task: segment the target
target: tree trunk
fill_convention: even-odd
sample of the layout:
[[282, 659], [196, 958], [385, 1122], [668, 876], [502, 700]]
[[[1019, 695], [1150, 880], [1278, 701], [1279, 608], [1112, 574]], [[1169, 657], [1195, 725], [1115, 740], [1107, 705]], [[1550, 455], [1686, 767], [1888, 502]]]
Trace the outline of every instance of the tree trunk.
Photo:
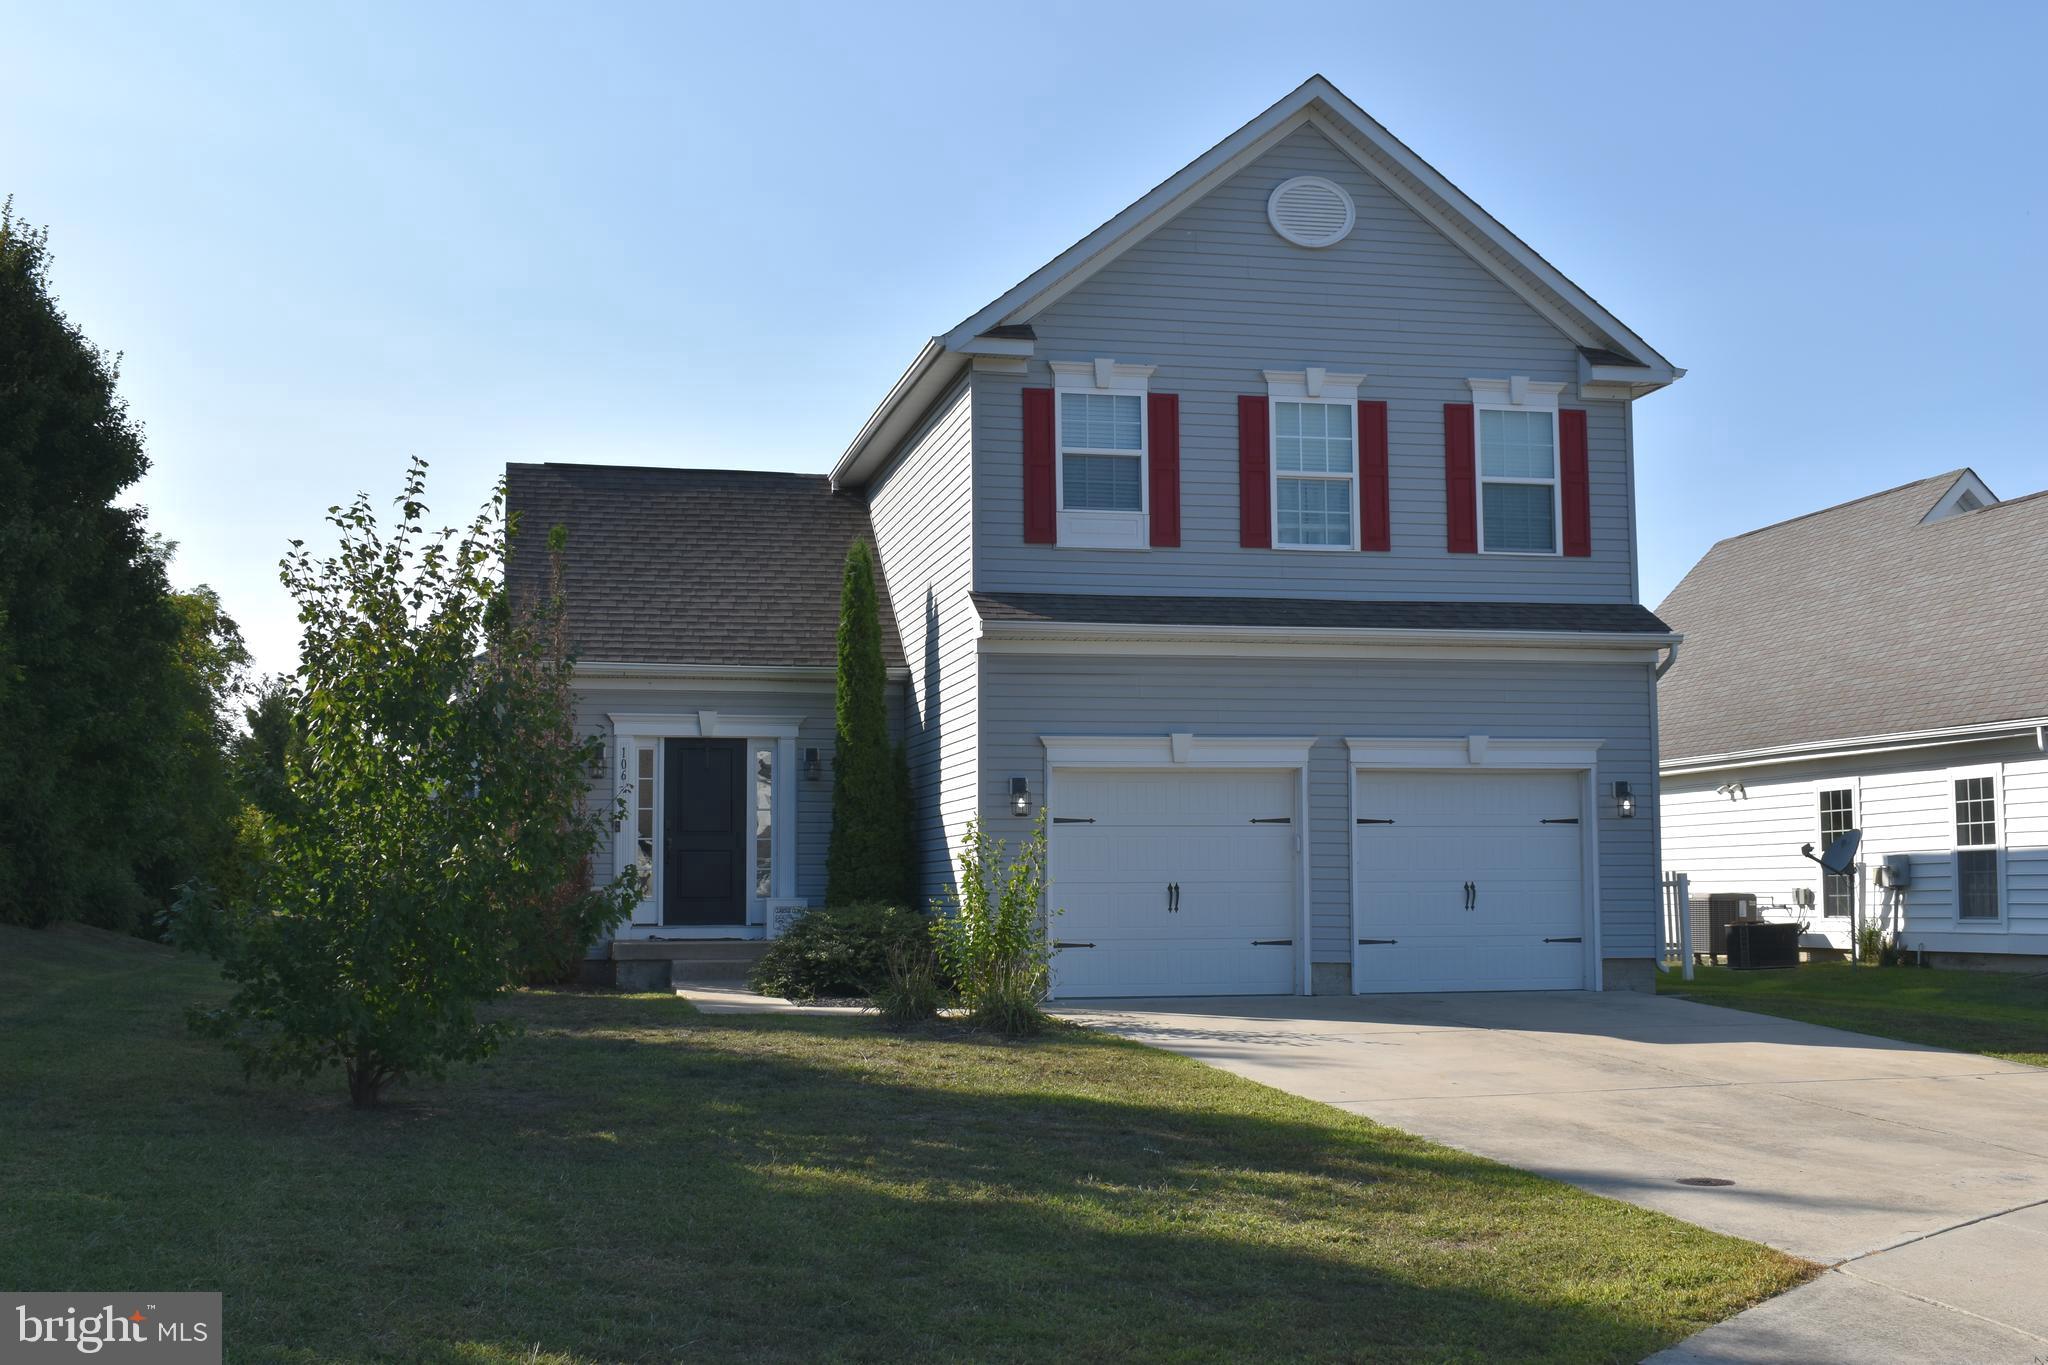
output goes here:
[[387, 1078], [381, 1068], [350, 1062], [346, 1067], [348, 1086], [352, 1106], [361, 1109], [378, 1107]]

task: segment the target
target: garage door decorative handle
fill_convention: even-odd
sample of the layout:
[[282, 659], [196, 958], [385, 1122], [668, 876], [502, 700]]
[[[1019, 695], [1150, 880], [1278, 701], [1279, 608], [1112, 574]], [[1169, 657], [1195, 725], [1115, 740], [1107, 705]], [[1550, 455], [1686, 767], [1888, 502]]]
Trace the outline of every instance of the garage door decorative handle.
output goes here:
[[1570, 936], [1566, 937], [1547, 937], [1542, 941], [1546, 943], [1578, 943], [1582, 942], [1582, 936]]
[[1476, 899], [1476, 888], [1474, 882], [1468, 881], [1463, 883], [1464, 901], [1463, 909], [1469, 911], [1475, 909]]

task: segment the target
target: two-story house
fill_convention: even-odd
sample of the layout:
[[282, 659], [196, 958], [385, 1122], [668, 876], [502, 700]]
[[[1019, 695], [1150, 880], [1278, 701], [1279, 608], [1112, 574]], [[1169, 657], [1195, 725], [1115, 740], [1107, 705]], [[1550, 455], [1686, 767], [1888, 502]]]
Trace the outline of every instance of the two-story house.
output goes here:
[[828, 823], [836, 565], [851, 537], [873, 535], [893, 617], [927, 891], [941, 895], [970, 817], [1013, 839], [1048, 812], [1058, 996], [1649, 987], [1659, 931], [1655, 686], [1677, 637], [1637, 601], [1630, 405], [1683, 373], [1322, 78], [1315, 77], [918, 354], [824, 478], [544, 465], [509, 469], [511, 504], [534, 523], [571, 525], [571, 617], [582, 649], [585, 719], [610, 742], [609, 774], [637, 819], [613, 856], [646, 860], [656, 888], [621, 940], [766, 934], [783, 902], [817, 899]]

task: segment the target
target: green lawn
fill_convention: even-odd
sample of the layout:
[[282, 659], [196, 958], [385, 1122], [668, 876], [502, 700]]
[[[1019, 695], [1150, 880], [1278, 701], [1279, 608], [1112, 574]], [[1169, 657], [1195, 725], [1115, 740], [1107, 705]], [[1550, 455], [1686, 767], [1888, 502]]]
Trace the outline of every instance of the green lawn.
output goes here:
[[1072, 1029], [1019, 1045], [942, 1032], [894, 1037], [867, 1020], [696, 1015], [672, 997], [533, 992], [508, 1006], [530, 1030], [489, 1065], [406, 1090], [383, 1112], [351, 1112], [335, 1079], [311, 1086], [247, 1085], [227, 1057], [183, 1032], [182, 1009], [219, 991], [208, 964], [125, 939], [0, 930], [0, 1284], [104, 1290], [222, 1289], [229, 1361], [1338, 1359], [1632, 1361], [1812, 1274], [1805, 1262], [1427, 1143], [1167, 1054]]
[[1709, 1003], [1771, 1014], [1900, 1040], [1974, 1052], [2039, 1066], [2048, 1066], [2048, 977], [1941, 969], [1851, 967], [1843, 963], [1811, 963], [1789, 971], [1735, 971], [1720, 967], [1696, 967], [1696, 981], [1687, 984], [1670, 973], [1659, 974], [1659, 991]]

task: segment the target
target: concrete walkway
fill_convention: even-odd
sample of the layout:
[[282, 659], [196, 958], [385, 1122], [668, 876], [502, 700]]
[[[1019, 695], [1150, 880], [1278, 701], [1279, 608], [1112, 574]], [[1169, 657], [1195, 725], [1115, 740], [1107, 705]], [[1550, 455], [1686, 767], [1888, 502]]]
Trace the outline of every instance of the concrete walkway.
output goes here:
[[[2048, 1362], [2048, 1071], [1683, 1001], [1631, 994], [1549, 993], [1098, 1002], [1061, 1008], [1066, 1016], [1469, 1151], [1833, 1266], [1828, 1274], [1659, 1355], [1659, 1365], [1708, 1361]], [[1735, 1183], [1705, 1188], [1678, 1182], [1701, 1177]]]

